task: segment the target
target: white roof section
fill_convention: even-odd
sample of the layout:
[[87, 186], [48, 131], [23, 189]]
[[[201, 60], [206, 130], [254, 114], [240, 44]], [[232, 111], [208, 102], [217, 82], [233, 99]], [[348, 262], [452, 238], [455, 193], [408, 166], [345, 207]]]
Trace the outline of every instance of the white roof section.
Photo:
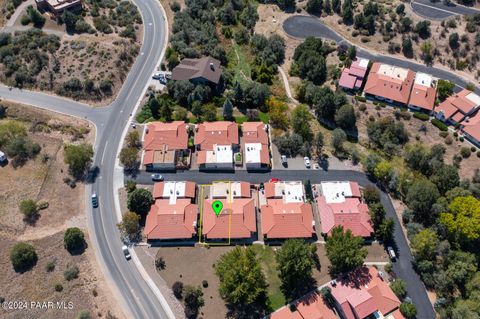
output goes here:
[[245, 159], [246, 163], [261, 163], [260, 154], [262, 148], [262, 144], [260, 143], [245, 143]]
[[356, 58], [359, 59], [358, 65], [361, 67], [366, 69], [368, 67], [369, 59], [361, 58]]
[[407, 78], [408, 70], [406, 69], [386, 64], [382, 64], [379, 69], [377, 73], [380, 74], [403, 81]]
[[212, 151], [207, 151], [206, 154], [206, 162], [209, 163], [233, 163], [233, 153], [231, 145], [214, 145], [214, 147]]
[[479, 96], [476, 94], [472, 92], [467, 95], [466, 94], [466, 98], [477, 106], [479, 106], [480, 104], [480, 96]]
[[431, 87], [433, 79], [431, 75], [424, 73], [418, 72], [417, 74], [416, 72], [415, 83], [415, 84], [422, 85], [422, 86]]
[[291, 181], [287, 182], [275, 182], [275, 197], [283, 197], [284, 202], [287, 203], [304, 202], [305, 196], [303, 183], [300, 181]]
[[187, 183], [183, 182], [167, 181], [169, 182], [164, 182], [163, 195], [164, 198], [169, 198], [169, 204], [174, 205], [176, 202], [177, 197], [185, 197], [185, 192], [186, 184]]
[[322, 194], [325, 198], [327, 204], [336, 203], [340, 203], [345, 202], [345, 197], [350, 197], [353, 195], [351, 189], [350, 182], [345, 181], [341, 182], [322, 182], [321, 185]]
[[212, 198], [226, 198], [228, 203], [229, 202], [233, 202], [233, 198], [241, 197], [241, 183], [239, 182], [214, 182], [210, 187], [210, 193]]

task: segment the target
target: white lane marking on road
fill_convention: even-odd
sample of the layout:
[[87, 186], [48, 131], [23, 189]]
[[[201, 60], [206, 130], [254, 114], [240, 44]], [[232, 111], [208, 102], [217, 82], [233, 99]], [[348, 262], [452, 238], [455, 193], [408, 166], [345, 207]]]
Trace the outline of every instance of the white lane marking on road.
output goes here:
[[440, 11], [452, 14], [453, 15], [459, 15], [459, 14], [454, 12], [439, 8], [432, 6], [427, 5], [422, 3], [416, 2], [412, 2], [412, 5], [415, 4], [426, 7], [439, 11]]
[[[106, 152], [104, 151], [102, 155], [101, 165], [103, 166], [104, 159]], [[104, 150], [108, 149], [107, 148], [108, 142], [108, 139], [105, 144]]]

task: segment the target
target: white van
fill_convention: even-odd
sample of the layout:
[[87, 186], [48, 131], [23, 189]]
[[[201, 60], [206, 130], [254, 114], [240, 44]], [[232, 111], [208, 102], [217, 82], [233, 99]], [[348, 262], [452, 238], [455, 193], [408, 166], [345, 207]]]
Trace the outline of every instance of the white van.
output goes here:
[[5, 154], [5, 152], [4, 154], [1, 150], [0, 153], [0, 163], [1, 163], [7, 160], [7, 158]]

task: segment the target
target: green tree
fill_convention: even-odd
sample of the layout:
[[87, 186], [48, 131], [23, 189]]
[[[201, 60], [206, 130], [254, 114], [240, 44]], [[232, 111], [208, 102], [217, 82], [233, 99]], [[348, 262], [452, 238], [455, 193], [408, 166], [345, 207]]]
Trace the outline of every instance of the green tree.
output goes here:
[[335, 121], [338, 126], [342, 128], [347, 130], [351, 130], [355, 129], [356, 125], [356, 117], [354, 109], [352, 105], [348, 104], [342, 106], [336, 111], [335, 116]]
[[334, 149], [335, 154], [339, 154], [339, 155], [343, 154], [344, 148], [343, 144], [346, 140], [347, 137], [345, 132], [341, 129], [340, 128], [336, 128], [332, 133], [332, 138], [331, 142]]
[[40, 13], [38, 10], [37, 10], [32, 6], [28, 6], [27, 9], [27, 13], [34, 26], [34, 27], [39, 28], [41, 29], [44, 25], [46, 20]]
[[296, 106], [291, 115], [291, 120], [292, 127], [295, 133], [300, 135], [304, 141], [308, 141], [312, 140], [313, 134], [309, 122], [313, 117], [308, 107], [303, 104], [299, 104], [301, 105]]
[[457, 32], [454, 33], [450, 34], [449, 39], [449, 45], [452, 50], [454, 50], [458, 48], [460, 44], [459, 45], [459, 40], [460, 38]]
[[311, 289], [312, 277], [312, 271], [314, 264], [311, 246], [304, 241], [299, 239], [287, 239], [282, 245], [280, 251], [276, 253], [277, 268], [282, 284], [282, 290], [289, 299], [295, 299], [302, 295], [306, 292]]
[[439, 79], [437, 85], [437, 91], [438, 97], [440, 101], [444, 101], [447, 97], [453, 94], [453, 90], [455, 86], [455, 84], [453, 82], [446, 80]]
[[31, 269], [36, 263], [38, 259], [35, 249], [32, 245], [23, 242], [19, 242], [13, 246], [10, 252], [10, 259], [14, 268], [16, 272], [24, 272]]
[[324, 144], [324, 137], [321, 131], [319, 131], [315, 134], [312, 145], [316, 158], [318, 159], [322, 158], [322, 152]]
[[480, 236], [480, 201], [471, 195], [466, 197], [458, 197], [453, 200], [448, 207], [448, 212], [442, 213], [440, 216], [440, 221], [450, 233], [460, 240], [477, 240]]
[[411, 246], [413, 254], [416, 260], [428, 260], [430, 261], [435, 260], [436, 252], [439, 242], [437, 234], [432, 230], [427, 228], [419, 232], [412, 238], [411, 242]]
[[323, 1], [321, 0], [308, 0], [307, 3], [306, 7], [306, 11], [311, 14], [320, 15], [322, 10]]
[[379, 227], [376, 233], [378, 239], [379, 239], [384, 242], [388, 242], [393, 239], [393, 234], [395, 226], [394, 220], [391, 218], [386, 218]]
[[402, 300], [407, 296], [406, 283], [401, 279], [397, 279], [391, 283], [390, 286], [390, 287], [397, 297], [401, 300]]
[[405, 13], [405, 5], [402, 3], [400, 4], [396, 7], [396, 13], [399, 15], [404, 15]]
[[413, 45], [411, 40], [408, 36], [408, 38], [405, 38], [402, 42], [402, 51], [405, 56], [410, 58], [413, 57]]
[[348, 0], [344, 1], [342, 9], [342, 15], [343, 23], [348, 25], [352, 24], [353, 20], [353, 10], [351, 0]]
[[126, 144], [127, 146], [132, 148], [137, 147], [140, 145], [140, 136], [138, 131], [136, 130], [129, 132], [126, 137]]
[[382, 159], [378, 154], [374, 153], [370, 153], [365, 159], [363, 163], [365, 169], [368, 175], [373, 176], [375, 175], [375, 171], [374, 173], [376, 167], [382, 160]]
[[431, 180], [437, 187], [440, 193], [440, 194], [444, 194], [448, 191], [458, 186], [460, 182], [460, 178], [458, 173], [458, 169], [452, 165], [443, 164], [436, 168], [433, 175], [432, 174]]
[[64, 246], [70, 253], [82, 251], [85, 247], [86, 243], [84, 238], [84, 234], [80, 229], [76, 227], [72, 227], [67, 229], [64, 234]]
[[363, 238], [354, 236], [350, 230], [344, 231], [342, 226], [338, 226], [333, 229], [331, 235], [327, 238], [326, 247], [326, 253], [331, 263], [330, 272], [335, 275], [335, 274], [346, 273], [361, 266], [362, 265], [367, 254], [367, 250], [363, 245], [364, 241]]
[[243, 248], [237, 245], [234, 249], [221, 256], [215, 267], [215, 272], [218, 277], [220, 282], [219, 287], [220, 296], [229, 304], [234, 307], [243, 308], [246, 313], [258, 303], [264, 302], [267, 291], [267, 283], [256, 255], [252, 247]]
[[92, 160], [93, 154], [93, 149], [91, 145], [86, 143], [76, 145], [74, 144], [65, 145], [64, 150], [64, 159], [65, 163], [69, 166], [70, 173], [76, 178], [80, 178], [84, 177], [87, 170], [90, 166]]
[[401, 313], [408, 319], [411, 319], [416, 317], [417, 311], [416, 307], [413, 303], [407, 302], [403, 302], [400, 306], [399, 308]]
[[204, 306], [204, 301], [202, 289], [199, 287], [195, 287], [187, 285], [183, 289], [183, 293], [182, 293], [185, 305], [185, 314], [187, 318], [197, 318], [198, 313], [200, 308]]
[[430, 21], [426, 20], [424, 20], [417, 23], [414, 31], [423, 39], [429, 38], [431, 33], [430, 30]]
[[271, 125], [275, 128], [278, 128], [283, 130], [287, 130], [289, 126], [289, 119], [287, 115], [288, 107], [285, 103], [273, 97], [268, 99], [266, 103], [268, 107], [269, 111], [270, 121]]
[[413, 183], [413, 185], [409, 187], [406, 198], [406, 203], [409, 208], [414, 211], [414, 215], [416, 220], [423, 223], [427, 225], [431, 224], [436, 218], [432, 213], [432, 207], [440, 196], [437, 188], [435, 184], [430, 181], [423, 179]]
[[225, 120], [231, 120], [233, 117], [233, 105], [230, 100], [229, 98], [226, 98], [224, 103], [223, 106], [223, 116]]
[[204, 105], [203, 106], [203, 119], [206, 121], [215, 121], [217, 118], [217, 109], [214, 103], [208, 103]]
[[138, 214], [144, 216], [149, 212], [150, 208], [154, 201], [152, 194], [148, 189], [140, 188], [135, 189], [135, 190], [128, 194], [127, 201], [127, 206], [129, 210]]
[[65, 24], [67, 32], [72, 33], [74, 33], [77, 20], [78, 20], [78, 16], [73, 13], [69, 10], [64, 10], [62, 15], [61, 17], [61, 21]]
[[125, 171], [129, 172], [137, 170], [139, 166], [138, 153], [138, 149], [131, 147], [126, 147], [121, 149], [121, 151], [119, 155], [119, 159], [124, 168]]
[[374, 175], [377, 180], [382, 184], [384, 185], [388, 185], [389, 180], [390, 182], [390, 177], [392, 173], [393, 169], [393, 165], [390, 161], [384, 160], [377, 164], [374, 170]]
[[81, 310], [78, 314], [76, 318], [77, 319], [90, 319], [92, 318], [90, 312], [87, 310]]
[[138, 238], [140, 231], [140, 224], [139, 226], [140, 219], [140, 215], [137, 214], [133, 212], [127, 212], [122, 216], [122, 220], [117, 226], [119, 229], [123, 237], [130, 238], [128, 239], [134, 240]]
[[334, 12], [338, 14], [341, 14], [341, 0], [332, 0], [332, 7]]
[[25, 199], [20, 202], [19, 207], [20, 211], [24, 216], [26, 220], [32, 220], [36, 218], [38, 211], [37, 202], [31, 199]]

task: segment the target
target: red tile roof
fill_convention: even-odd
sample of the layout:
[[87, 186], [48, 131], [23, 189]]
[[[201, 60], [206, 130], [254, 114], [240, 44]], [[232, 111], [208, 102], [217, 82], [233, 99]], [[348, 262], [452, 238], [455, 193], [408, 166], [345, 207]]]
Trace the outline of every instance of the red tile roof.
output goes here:
[[475, 139], [477, 143], [480, 143], [480, 111], [478, 111], [474, 116], [466, 120], [465, 120], [461, 123], [463, 132], [466, 133]]
[[187, 129], [188, 125], [182, 121], [175, 121], [170, 123], [154, 122], [148, 124], [148, 130], [145, 135], [144, 140], [144, 150], [159, 150], [163, 149], [164, 144], [168, 150], [177, 150], [186, 149], [188, 146], [188, 134]]
[[[355, 59], [349, 68], [345, 67], [343, 70], [339, 80], [339, 86], [349, 89], [357, 88], [361, 87], [364, 78], [367, 70], [367, 66], [363, 67], [360, 63], [363, 59]], [[368, 66], [368, 61], [367, 64]]]
[[[233, 198], [233, 202], [228, 204], [227, 199], [205, 199], [203, 203], [203, 209], [202, 216], [203, 220], [202, 229], [202, 235], [205, 235], [209, 239], [226, 239], [231, 238], [235, 239], [246, 238], [251, 238], [251, 233], [256, 231], [256, 223], [254, 199], [250, 198]], [[223, 210], [218, 217], [216, 215], [212, 208], [212, 203], [216, 200], [220, 200], [223, 204]]]
[[312, 237], [313, 231], [312, 220], [313, 222], [312, 208], [310, 204], [301, 202], [295, 202], [285, 203], [283, 199], [267, 199], [267, 205], [261, 205], [262, 232], [268, 238], [307, 238]]
[[261, 144], [260, 154], [259, 159], [262, 164], [270, 164], [269, 145], [269, 138], [268, 134], [266, 130], [266, 125], [262, 122], [244, 122], [242, 126], [243, 137], [242, 142], [244, 146], [245, 160], [247, 160], [246, 151], [246, 144], [253, 143], [257, 143]]
[[349, 274], [349, 280], [336, 280], [336, 286], [329, 284], [333, 296], [344, 312], [346, 319], [362, 319], [367, 317], [376, 311], [380, 311], [384, 316], [395, 310], [399, 307], [400, 302], [387, 283], [380, 276], [378, 271], [372, 267], [367, 269], [363, 268]]
[[283, 307], [277, 311], [271, 314], [270, 319], [336, 319], [338, 318], [332, 308], [329, 307], [317, 291], [308, 294], [303, 297], [295, 302], [296, 309], [293, 313], [288, 306]]
[[154, 184], [153, 195], [155, 199], [169, 198], [170, 197], [169, 193], [164, 196], [164, 188], [166, 183], [181, 183], [185, 185], [184, 188], [185, 189], [184, 193], [180, 194], [177, 198], [189, 198], [193, 199], [195, 196], [195, 183], [193, 182], [188, 181], [186, 182], [158, 182]]
[[192, 204], [190, 199], [177, 199], [173, 204], [167, 199], [158, 199], [152, 206], [146, 218], [146, 223], [144, 231], [146, 235], [147, 239], [188, 239], [193, 237], [196, 233], [196, 225], [198, 210], [198, 205]]
[[223, 121], [216, 122], [207, 122], [197, 125], [197, 131], [194, 138], [194, 145], [200, 145], [201, 150], [213, 150], [214, 145], [226, 145], [239, 144], [238, 129], [237, 124], [233, 122]]
[[[372, 66], [364, 89], [365, 93], [386, 98], [406, 105], [408, 103], [415, 76], [415, 72], [408, 70], [396, 68], [406, 72], [406, 76], [404, 80], [399, 78], [395, 78], [383, 73], [380, 73], [381, 63], [375, 62]], [[392, 67], [388, 65], [382, 65], [386, 67]]]
[[433, 111], [436, 96], [436, 92], [435, 88], [422, 85], [418, 84], [414, 84], [410, 97], [409, 104], [416, 106], [429, 111]]
[[[447, 120], [455, 115], [456, 115], [456, 120], [457, 122], [462, 120], [463, 116], [470, 114], [480, 107], [479, 103], [473, 102], [480, 99], [477, 94], [465, 89], [449, 97], [439, 105], [435, 108], [435, 112], [438, 113], [442, 112], [445, 119]], [[457, 111], [461, 113], [457, 115]]]

